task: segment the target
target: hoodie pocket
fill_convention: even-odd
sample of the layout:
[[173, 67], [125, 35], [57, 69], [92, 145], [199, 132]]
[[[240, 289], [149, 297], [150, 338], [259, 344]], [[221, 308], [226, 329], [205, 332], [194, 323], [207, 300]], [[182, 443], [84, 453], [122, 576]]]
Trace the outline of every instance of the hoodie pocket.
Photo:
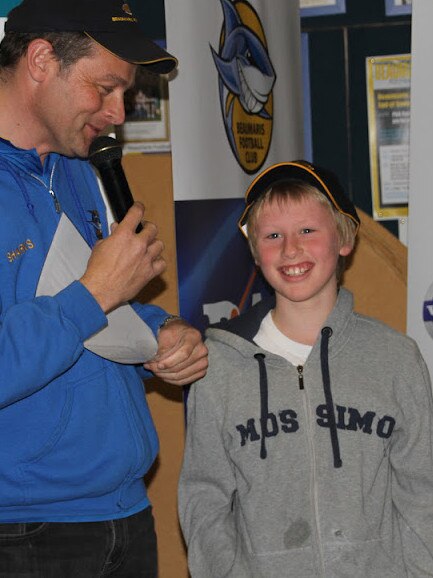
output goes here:
[[[137, 384], [128, 385], [122, 380], [121, 373], [108, 367], [99, 370], [74, 383], [59, 379], [33, 396], [27, 407], [25, 403], [14, 404], [16, 412], [20, 411], [20, 417], [14, 416], [25, 429], [20, 440], [14, 439], [14, 453], [20, 456], [20, 462], [12, 471], [16, 472], [15, 479], [11, 479], [10, 497], [6, 498], [8, 504], [26, 504], [49, 503], [67, 500], [102, 496], [116, 491], [125, 482], [146, 469], [153, 459], [150, 442], [146, 438], [145, 427], [138, 431], [135, 414], [127, 387], [142, 387], [142, 404], [147, 407], [141, 382], [136, 375]], [[18, 495], [19, 490], [12, 488], [18, 481], [22, 494]]]

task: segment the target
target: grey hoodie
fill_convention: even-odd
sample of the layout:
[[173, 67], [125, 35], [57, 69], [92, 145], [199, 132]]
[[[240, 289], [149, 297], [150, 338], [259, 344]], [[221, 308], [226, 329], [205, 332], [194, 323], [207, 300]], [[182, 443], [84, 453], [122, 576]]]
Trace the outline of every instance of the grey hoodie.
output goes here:
[[375, 320], [354, 313], [352, 295], [341, 288], [336, 305], [303, 368], [293, 366], [283, 358], [258, 347], [252, 340], [272, 303], [260, 303], [244, 315], [208, 331], [210, 366], [206, 377], [192, 386], [188, 399], [188, 418], [186, 448], [179, 486], [179, 517], [188, 548], [189, 569], [193, 578], [313, 578], [388, 578], [433, 576], [433, 506], [432, 399], [428, 370], [414, 341]]

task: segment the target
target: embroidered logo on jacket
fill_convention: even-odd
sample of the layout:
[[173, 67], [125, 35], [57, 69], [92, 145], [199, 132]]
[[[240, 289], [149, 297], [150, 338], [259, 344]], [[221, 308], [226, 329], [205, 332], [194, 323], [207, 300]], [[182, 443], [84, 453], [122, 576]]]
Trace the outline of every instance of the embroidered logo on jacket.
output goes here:
[[23, 243], [22, 243], [15, 249], [14, 250], [7, 253], [6, 256], [9, 263], [12, 263], [21, 256], [29, 250], [33, 249], [34, 247], [34, 243], [29, 239], [28, 239]]

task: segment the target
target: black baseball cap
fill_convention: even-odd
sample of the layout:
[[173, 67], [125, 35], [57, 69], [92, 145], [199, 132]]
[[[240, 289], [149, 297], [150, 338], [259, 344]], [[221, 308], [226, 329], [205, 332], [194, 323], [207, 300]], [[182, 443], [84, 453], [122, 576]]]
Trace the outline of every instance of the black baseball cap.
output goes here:
[[25, 32], [34, 33], [78, 31], [83, 32], [106, 49], [123, 60], [136, 64], [143, 65], [150, 70], [159, 74], [164, 74], [169, 72], [177, 66], [177, 59], [146, 37], [141, 29], [128, 4], [120, 0], [25, 0], [9, 12], [5, 27], [5, 32]]
[[298, 160], [294, 161], [278, 163], [269, 167], [259, 174], [252, 182], [246, 192], [245, 197], [246, 207], [238, 223], [241, 230], [246, 236], [246, 228], [245, 226], [250, 209], [257, 200], [273, 186], [286, 183], [289, 184], [292, 180], [301, 181], [310, 184], [324, 194], [337, 211], [345, 215], [354, 221], [358, 229], [361, 222], [354, 205], [346, 195], [336, 175], [330, 171], [317, 166], [303, 160]]

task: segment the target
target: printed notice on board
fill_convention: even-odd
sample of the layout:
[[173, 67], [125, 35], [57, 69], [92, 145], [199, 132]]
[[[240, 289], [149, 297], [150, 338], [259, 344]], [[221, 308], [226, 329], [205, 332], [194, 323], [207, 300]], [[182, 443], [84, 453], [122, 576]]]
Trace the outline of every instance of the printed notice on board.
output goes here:
[[393, 219], [407, 216], [408, 210], [409, 174], [410, 93], [411, 61], [409, 55], [368, 57], [366, 62], [367, 72], [368, 120], [373, 217], [378, 220]]

